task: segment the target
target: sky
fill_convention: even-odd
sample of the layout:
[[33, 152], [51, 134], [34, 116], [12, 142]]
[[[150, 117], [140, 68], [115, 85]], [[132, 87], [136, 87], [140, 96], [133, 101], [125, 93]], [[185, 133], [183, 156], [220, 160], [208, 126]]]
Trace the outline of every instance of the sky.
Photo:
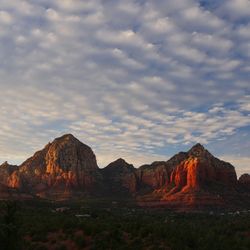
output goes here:
[[54, 138], [70, 132], [95, 151], [100, 168], [121, 156], [137, 167], [145, 163], [150, 163], [156, 160], [168, 160], [172, 155], [181, 151], [186, 151], [194, 144], [201, 143], [214, 155], [233, 164], [238, 174], [250, 173], [250, 17], [250, 0], [212, 0], [208, 1], [182, 0], [41, 0], [0, 0], [0, 160], [19, 164]]

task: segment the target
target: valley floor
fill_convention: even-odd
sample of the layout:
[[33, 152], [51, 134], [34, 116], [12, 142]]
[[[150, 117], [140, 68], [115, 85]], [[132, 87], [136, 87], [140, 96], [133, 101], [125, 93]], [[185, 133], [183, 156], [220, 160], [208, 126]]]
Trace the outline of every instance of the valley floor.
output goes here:
[[202, 250], [235, 250], [245, 250], [250, 249], [250, 210], [234, 211], [211, 211], [191, 213], [176, 213], [172, 211], [164, 209], [149, 209], [139, 208], [129, 201], [99, 200], [88, 200], [69, 202], [58, 202], [35, 200], [29, 200], [28, 201], [8, 202], [4, 201], [0, 202], [0, 250], [44, 250], [49, 249], [49, 250], [112, 249], [116, 250], [123, 249], [147, 249], [158, 250], [156, 249], [183, 250], [193, 249]]

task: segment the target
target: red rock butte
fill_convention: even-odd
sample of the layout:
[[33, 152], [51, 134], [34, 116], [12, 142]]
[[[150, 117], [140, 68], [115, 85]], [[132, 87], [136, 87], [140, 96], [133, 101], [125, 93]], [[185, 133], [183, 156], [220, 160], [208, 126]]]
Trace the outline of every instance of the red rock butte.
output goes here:
[[35, 197], [37, 196], [46, 198], [59, 199], [59, 198], [70, 199], [77, 196], [112, 197], [129, 197], [138, 201], [138, 204], [154, 206], [179, 207], [211, 207], [215, 206], [220, 207], [242, 204], [242, 201], [249, 200], [250, 186], [250, 179], [248, 174], [243, 175], [237, 180], [236, 172], [233, 166], [229, 163], [222, 161], [215, 157], [200, 144], [196, 144], [187, 152], [180, 152], [167, 161], [161, 161], [135, 168], [132, 164], [127, 163], [124, 159], [119, 159], [111, 163], [107, 167], [100, 169], [97, 165], [96, 158], [94, 153], [90, 147], [82, 143], [71, 134], [67, 134], [54, 140], [52, 143], [48, 143], [44, 148], [36, 153], [19, 166], [10, 165], [6, 162], [0, 166], [0, 196], [5, 198], [11, 196], [17, 197], [19, 193]]

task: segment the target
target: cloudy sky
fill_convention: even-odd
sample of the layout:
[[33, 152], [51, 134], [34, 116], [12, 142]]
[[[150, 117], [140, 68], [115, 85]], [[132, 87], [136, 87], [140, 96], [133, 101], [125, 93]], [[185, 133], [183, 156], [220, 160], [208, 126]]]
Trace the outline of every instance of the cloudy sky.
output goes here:
[[113, 0], [1, 0], [0, 9], [0, 160], [15, 163], [20, 163], [54, 138], [65, 133], [71, 133], [93, 148], [97, 156], [99, 166], [103, 166], [119, 157], [123, 157], [136, 166], [156, 160], [166, 160], [175, 153], [188, 150], [192, 145], [198, 142], [202, 143], [215, 155], [233, 163], [236, 168], [238, 175], [244, 172], [250, 173], [250, 19], [250, 0], [205, 0], [201, 1], [189, 0]]

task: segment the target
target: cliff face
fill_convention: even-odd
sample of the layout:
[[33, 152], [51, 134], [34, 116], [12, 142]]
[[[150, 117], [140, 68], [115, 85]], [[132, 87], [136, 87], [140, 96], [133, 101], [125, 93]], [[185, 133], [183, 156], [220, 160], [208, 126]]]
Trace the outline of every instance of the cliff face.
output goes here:
[[191, 150], [186, 153], [185, 159], [178, 164], [176, 166], [171, 173], [169, 184], [163, 189], [161, 199], [162, 201], [171, 202], [172, 206], [175, 203], [177, 207], [181, 205], [188, 206], [220, 206], [224, 204], [226, 199], [235, 192], [237, 184], [237, 176], [234, 167], [230, 164], [216, 158], [212, 155], [201, 145], [197, 143]]
[[56, 139], [53, 142], [46, 145], [44, 149], [35, 153], [32, 157], [27, 160], [18, 168], [9, 175], [7, 186], [14, 188], [18, 188], [24, 190], [31, 190], [35, 193], [46, 191], [52, 191], [63, 192], [75, 189], [79, 189], [83, 191], [88, 191], [94, 188], [96, 182], [100, 181], [101, 177], [96, 161], [96, 158], [91, 148], [77, 140], [74, 136], [69, 134]]
[[150, 165], [144, 165], [140, 167], [137, 171], [137, 174], [141, 188], [147, 187], [152, 189], [152, 190], [161, 188], [166, 186], [169, 185], [170, 181], [171, 174], [175, 167], [179, 164], [186, 158], [187, 154], [183, 152], [180, 152], [180, 153], [172, 157], [172, 158], [165, 162], [164, 161], [154, 162]]
[[21, 186], [21, 182], [19, 177], [18, 174], [18, 166], [8, 164], [8, 162], [4, 162], [1, 166], [0, 164], [0, 183], [5, 186], [7, 186], [13, 188], [18, 188]]
[[166, 162], [155, 162], [150, 165], [145, 165], [141, 167], [137, 170], [137, 174], [141, 189], [146, 188], [153, 190], [164, 186], [168, 184], [169, 180], [170, 172], [168, 168], [167, 167]]
[[234, 167], [230, 164], [222, 161], [218, 159], [213, 156], [201, 145], [197, 143], [187, 154], [186, 159], [176, 166], [171, 175], [170, 185], [175, 187], [170, 192], [176, 192], [178, 191], [191, 189], [194, 190], [198, 190], [202, 188], [206, 189], [211, 184], [215, 183], [219, 183], [232, 188], [237, 184], [237, 178], [236, 173]]

